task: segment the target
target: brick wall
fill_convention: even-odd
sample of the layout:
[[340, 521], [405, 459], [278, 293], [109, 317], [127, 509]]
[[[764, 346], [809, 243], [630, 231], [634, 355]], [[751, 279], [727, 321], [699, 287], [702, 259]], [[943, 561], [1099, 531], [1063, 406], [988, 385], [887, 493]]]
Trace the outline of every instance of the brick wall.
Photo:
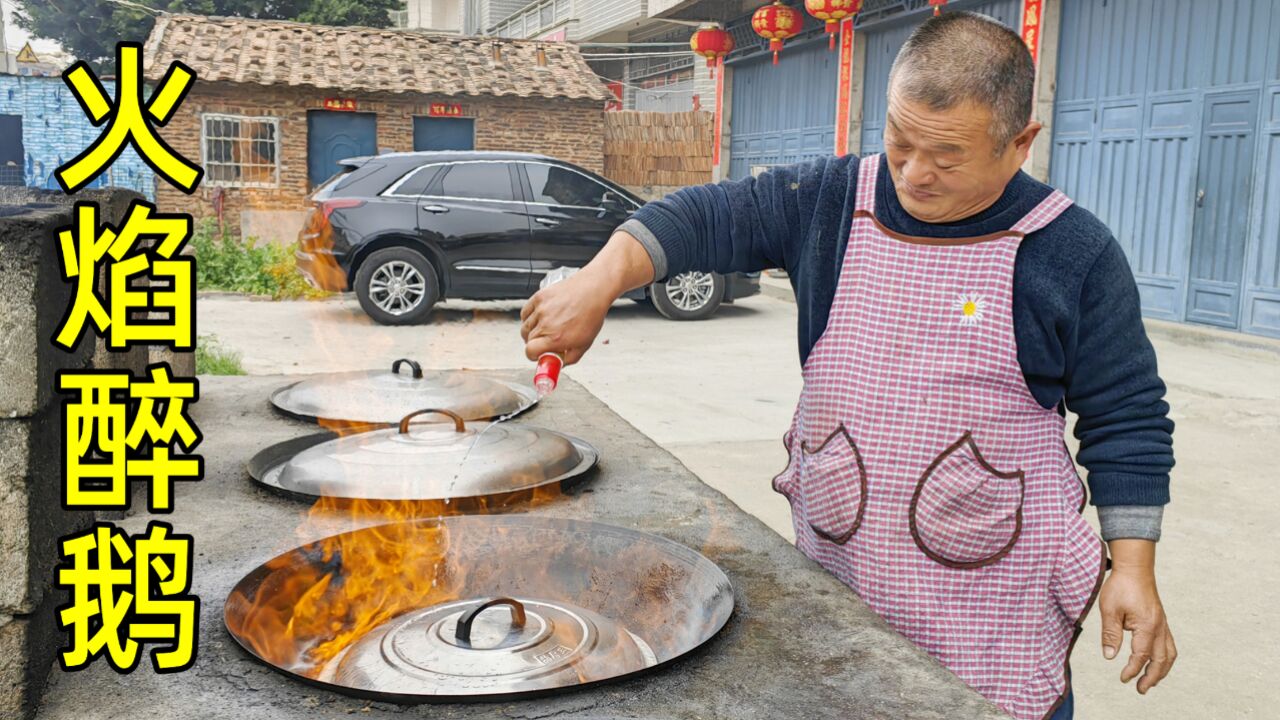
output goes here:
[[[307, 111], [322, 109], [323, 99], [338, 96], [357, 100], [357, 111], [377, 113], [377, 147], [400, 151], [413, 150], [413, 117], [426, 115], [430, 102], [461, 103], [464, 115], [476, 118], [476, 149], [542, 153], [570, 161], [597, 172], [603, 171], [603, 111], [601, 103], [563, 99], [470, 97], [455, 98], [402, 94], [351, 95], [306, 88], [245, 85], [197, 82], [162, 135], [174, 149], [202, 165], [200, 116], [208, 112], [255, 116], [272, 116], [280, 119], [280, 176], [278, 188], [223, 188], [224, 221], [232, 232], [240, 231], [239, 214], [246, 210], [281, 211], [302, 210], [309, 191], [307, 165]], [[212, 200], [216, 189], [206, 178], [191, 199], [162, 182], [158, 189], [158, 202], [161, 208], [183, 208], [199, 218], [214, 216]]]
[[[22, 141], [24, 153], [23, 180], [25, 185], [39, 188], [58, 189], [53, 173], [58, 166], [72, 159], [90, 145], [103, 131], [92, 125], [60, 77], [0, 75], [0, 114], [22, 116]], [[107, 171], [89, 187], [115, 186], [131, 189], [151, 199], [155, 198], [155, 177], [153, 172], [131, 148], [127, 147]], [[115, 98], [115, 82], [103, 81], [108, 98]], [[0, 137], [0, 143], [10, 141]]]

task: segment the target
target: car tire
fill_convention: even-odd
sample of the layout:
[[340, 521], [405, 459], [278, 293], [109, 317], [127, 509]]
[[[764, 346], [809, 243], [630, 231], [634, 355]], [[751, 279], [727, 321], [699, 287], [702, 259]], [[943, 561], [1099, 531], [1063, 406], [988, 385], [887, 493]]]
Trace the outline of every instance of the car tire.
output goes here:
[[656, 309], [666, 318], [678, 321], [690, 321], [706, 319], [715, 313], [721, 304], [725, 293], [725, 277], [716, 273], [688, 272], [670, 278], [665, 282], [654, 283], [650, 288], [649, 294]]
[[439, 285], [435, 269], [423, 254], [405, 247], [392, 247], [373, 252], [360, 266], [354, 287], [362, 309], [380, 325], [409, 325], [423, 322], [439, 298]]

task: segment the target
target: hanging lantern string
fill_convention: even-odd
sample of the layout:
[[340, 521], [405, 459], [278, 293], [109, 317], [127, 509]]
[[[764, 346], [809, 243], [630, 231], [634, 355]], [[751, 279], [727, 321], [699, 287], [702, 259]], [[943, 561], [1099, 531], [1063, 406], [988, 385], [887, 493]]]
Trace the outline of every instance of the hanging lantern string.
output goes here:
[[773, 64], [777, 66], [779, 53], [783, 48], [785, 40], [795, 37], [803, 28], [803, 15], [779, 0], [771, 4], [758, 8], [752, 15], [752, 27], [756, 34], [770, 41], [770, 48], [773, 52]]
[[825, 30], [829, 38], [829, 51], [834, 50], [837, 36], [841, 33], [841, 25], [843, 20], [853, 16], [861, 10], [862, 0], [805, 0], [806, 11], [812, 16], [825, 23]]

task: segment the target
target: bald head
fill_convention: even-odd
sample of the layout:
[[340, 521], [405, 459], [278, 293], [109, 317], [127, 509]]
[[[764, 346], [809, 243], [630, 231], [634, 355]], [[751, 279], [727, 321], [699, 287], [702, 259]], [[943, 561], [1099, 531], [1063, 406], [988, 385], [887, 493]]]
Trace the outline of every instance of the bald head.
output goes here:
[[997, 152], [1001, 152], [1027, 125], [1031, 118], [1035, 75], [1034, 63], [1022, 39], [1013, 30], [994, 20], [971, 12], [948, 12], [928, 20], [913, 32], [898, 54], [890, 74], [889, 91], [907, 100], [923, 104], [935, 111], [949, 110], [965, 102], [972, 102], [988, 109], [992, 117], [989, 131]]

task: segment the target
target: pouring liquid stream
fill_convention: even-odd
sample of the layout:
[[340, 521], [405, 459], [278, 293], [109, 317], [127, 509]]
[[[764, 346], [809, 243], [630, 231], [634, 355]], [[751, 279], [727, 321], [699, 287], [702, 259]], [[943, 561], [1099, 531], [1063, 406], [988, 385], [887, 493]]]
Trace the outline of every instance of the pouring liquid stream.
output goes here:
[[[543, 353], [538, 359], [535, 373], [534, 382], [539, 402], [552, 393], [557, 385], [564, 361], [559, 353]], [[477, 447], [485, 434], [496, 425], [506, 421], [522, 411], [517, 410], [501, 416], [491, 422], [480, 431], [465, 452], [446, 491], [445, 506], [450, 503], [452, 491], [473, 450]], [[546, 274], [540, 283], [540, 289], [562, 281], [577, 272], [578, 268], [563, 267], [557, 268]]]

